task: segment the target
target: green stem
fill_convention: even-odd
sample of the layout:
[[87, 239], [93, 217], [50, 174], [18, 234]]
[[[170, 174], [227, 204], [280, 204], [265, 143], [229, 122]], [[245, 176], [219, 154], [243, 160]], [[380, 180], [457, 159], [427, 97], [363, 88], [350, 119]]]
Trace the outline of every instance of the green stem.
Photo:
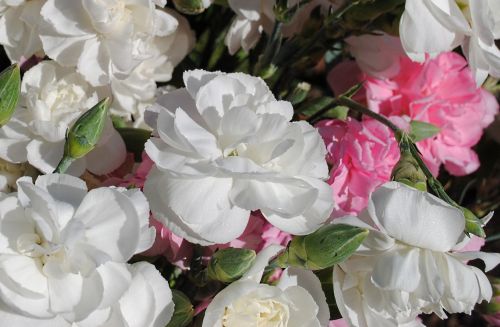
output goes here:
[[61, 160], [58, 165], [54, 171], [54, 173], [61, 173], [61, 174], [65, 173], [74, 160], [74, 159], [71, 158], [67, 156], [64, 156]]
[[392, 130], [398, 139], [402, 134], [402, 130], [393, 123], [387, 118], [367, 108], [355, 101], [345, 96], [342, 96], [337, 100], [340, 105], [346, 106], [367, 116], [371, 117], [385, 125]]

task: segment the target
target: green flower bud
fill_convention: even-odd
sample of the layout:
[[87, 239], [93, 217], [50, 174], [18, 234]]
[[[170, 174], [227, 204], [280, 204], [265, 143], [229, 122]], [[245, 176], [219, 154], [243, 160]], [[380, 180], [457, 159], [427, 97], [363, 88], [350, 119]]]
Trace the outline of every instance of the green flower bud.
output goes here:
[[192, 15], [196, 15], [201, 13], [205, 11], [206, 7], [203, 0], [173, 0], [174, 5], [177, 10], [185, 14]]
[[62, 158], [54, 172], [57, 173], [64, 173], [74, 160], [78, 159], [83, 157], [95, 148], [102, 134], [105, 124], [108, 110], [110, 103], [110, 98], [105, 98], [79, 117], [72, 127], [67, 132], [63, 158]]
[[287, 101], [291, 102], [293, 106], [297, 105], [303, 102], [307, 97], [311, 89], [311, 85], [305, 82], [301, 82], [296, 85], [294, 89], [287, 97]]
[[83, 157], [94, 149], [100, 138], [103, 131], [108, 110], [110, 103], [110, 99], [106, 98], [97, 104], [78, 118], [74, 125], [68, 130], [64, 155], [74, 159], [78, 159]]
[[394, 180], [415, 188], [421, 191], [427, 191], [427, 179], [425, 175], [417, 162], [409, 150], [401, 150], [401, 155], [400, 159], [392, 171], [392, 179]]
[[277, 264], [283, 268], [290, 266], [301, 267], [312, 270], [318, 270], [325, 269], [342, 262], [352, 255], [362, 243], [369, 232], [367, 229], [341, 224], [331, 224], [322, 227], [312, 234], [294, 237], [288, 247], [276, 260]]
[[21, 79], [20, 74], [20, 70], [18, 65], [14, 64], [0, 73], [0, 127], [1, 127], [8, 123], [14, 113], [16, 107], [19, 99]]
[[255, 251], [247, 249], [229, 248], [218, 250], [215, 254], [214, 254], [208, 266], [208, 278], [210, 279], [219, 281], [225, 283], [230, 283], [239, 279], [251, 268], [256, 257]]
[[194, 315], [194, 309], [188, 297], [176, 289], [172, 290], [172, 294], [174, 305], [174, 312], [172, 317], [170, 321], [166, 327], [184, 327], [188, 326], [192, 322]]

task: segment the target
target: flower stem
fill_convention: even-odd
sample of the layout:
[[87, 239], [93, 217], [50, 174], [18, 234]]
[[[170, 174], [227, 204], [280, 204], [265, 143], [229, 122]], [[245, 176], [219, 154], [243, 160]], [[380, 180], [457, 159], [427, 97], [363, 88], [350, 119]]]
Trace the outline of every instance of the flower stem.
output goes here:
[[338, 104], [346, 106], [354, 110], [372, 118], [380, 122], [385, 125], [392, 130], [397, 138], [401, 137], [403, 131], [393, 123], [389, 119], [384, 116], [377, 113], [367, 108], [355, 101], [345, 96], [342, 96], [337, 99]]
[[54, 171], [54, 173], [65, 173], [74, 160], [74, 159], [71, 158], [67, 156], [64, 156], [61, 160], [58, 165]]

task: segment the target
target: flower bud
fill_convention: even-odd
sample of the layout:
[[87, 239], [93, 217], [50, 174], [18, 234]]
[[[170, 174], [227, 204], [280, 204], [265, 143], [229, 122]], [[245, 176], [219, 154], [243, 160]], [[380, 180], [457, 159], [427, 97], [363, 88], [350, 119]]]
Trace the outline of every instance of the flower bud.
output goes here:
[[97, 104], [78, 118], [74, 125], [68, 130], [65, 147], [64, 156], [74, 159], [78, 159], [83, 157], [94, 149], [99, 140], [104, 128], [108, 110], [110, 103], [110, 99], [106, 98]]
[[295, 87], [291, 93], [287, 96], [287, 101], [291, 102], [293, 106], [297, 105], [303, 102], [307, 97], [311, 89], [311, 85], [309, 83], [303, 82], [299, 82]]
[[421, 191], [427, 191], [427, 179], [425, 175], [417, 162], [409, 150], [401, 150], [401, 155], [400, 159], [392, 171], [392, 179], [398, 182], [400, 182], [417, 189]]
[[196, 15], [202, 13], [209, 6], [211, 2], [206, 0], [173, 0], [174, 5], [177, 10], [185, 14], [192, 15]]
[[0, 127], [1, 127], [8, 123], [14, 113], [19, 99], [21, 79], [20, 74], [20, 70], [18, 65], [14, 64], [0, 73]]
[[318, 270], [325, 269], [342, 262], [352, 255], [361, 244], [369, 232], [367, 229], [341, 224], [331, 224], [322, 227], [312, 234], [294, 237], [288, 247], [276, 260], [280, 267], [285, 268], [288, 266], [300, 267], [312, 270]]
[[174, 312], [172, 317], [170, 321], [166, 327], [184, 327], [188, 326], [192, 322], [194, 315], [194, 309], [188, 297], [181, 292], [177, 290], [173, 289], [172, 292], [172, 299], [174, 303]]
[[230, 283], [237, 280], [251, 268], [256, 257], [255, 251], [247, 249], [231, 248], [226, 248], [218, 251], [214, 254], [208, 266], [208, 278], [210, 279], [219, 281], [225, 283]]

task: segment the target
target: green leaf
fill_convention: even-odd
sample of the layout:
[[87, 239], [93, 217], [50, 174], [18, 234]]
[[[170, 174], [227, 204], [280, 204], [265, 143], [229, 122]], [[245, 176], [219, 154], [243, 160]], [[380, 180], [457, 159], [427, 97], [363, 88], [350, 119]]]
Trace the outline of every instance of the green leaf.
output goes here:
[[482, 238], [483, 238], [487, 237], [482, 226], [482, 222], [473, 212], [466, 208], [462, 207], [461, 207], [463, 214], [464, 212], [465, 222], [465, 232], [470, 233]]
[[174, 312], [172, 317], [170, 321], [166, 327], [185, 327], [191, 324], [194, 316], [194, 309], [189, 299], [186, 295], [180, 291], [173, 289], [172, 292], [172, 296], [174, 304]]
[[368, 234], [369, 230], [353, 226], [341, 224], [331, 224], [322, 227], [315, 232], [305, 236], [298, 236], [294, 237], [287, 250], [277, 257], [277, 263], [282, 267], [292, 266], [301, 267], [312, 270], [319, 270], [327, 268], [344, 261], [353, 254], [362, 243]]
[[347, 90], [347, 91], [340, 95], [340, 97], [344, 97], [351, 98], [355, 95], [356, 95], [359, 90], [361, 90], [363, 86], [363, 82], [362, 82], [353, 86]]
[[328, 97], [324, 96], [326, 97], [321, 97], [313, 99], [302, 104], [299, 107], [296, 111], [306, 116], [312, 116], [323, 110], [327, 107], [331, 106], [334, 103], [335, 99], [331, 97]]
[[0, 127], [1, 127], [8, 123], [14, 113], [18, 103], [20, 92], [21, 77], [20, 76], [20, 70], [18, 65], [14, 64], [0, 73]]
[[440, 132], [440, 128], [432, 124], [416, 120], [414, 120], [410, 122], [411, 130], [410, 136], [413, 141], [416, 142], [429, 138], [430, 138], [436, 135]]
[[330, 119], [335, 119], [346, 120], [348, 115], [349, 109], [347, 106], [335, 106], [335, 107], [329, 110], [325, 113], [325, 117], [329, 118]]

